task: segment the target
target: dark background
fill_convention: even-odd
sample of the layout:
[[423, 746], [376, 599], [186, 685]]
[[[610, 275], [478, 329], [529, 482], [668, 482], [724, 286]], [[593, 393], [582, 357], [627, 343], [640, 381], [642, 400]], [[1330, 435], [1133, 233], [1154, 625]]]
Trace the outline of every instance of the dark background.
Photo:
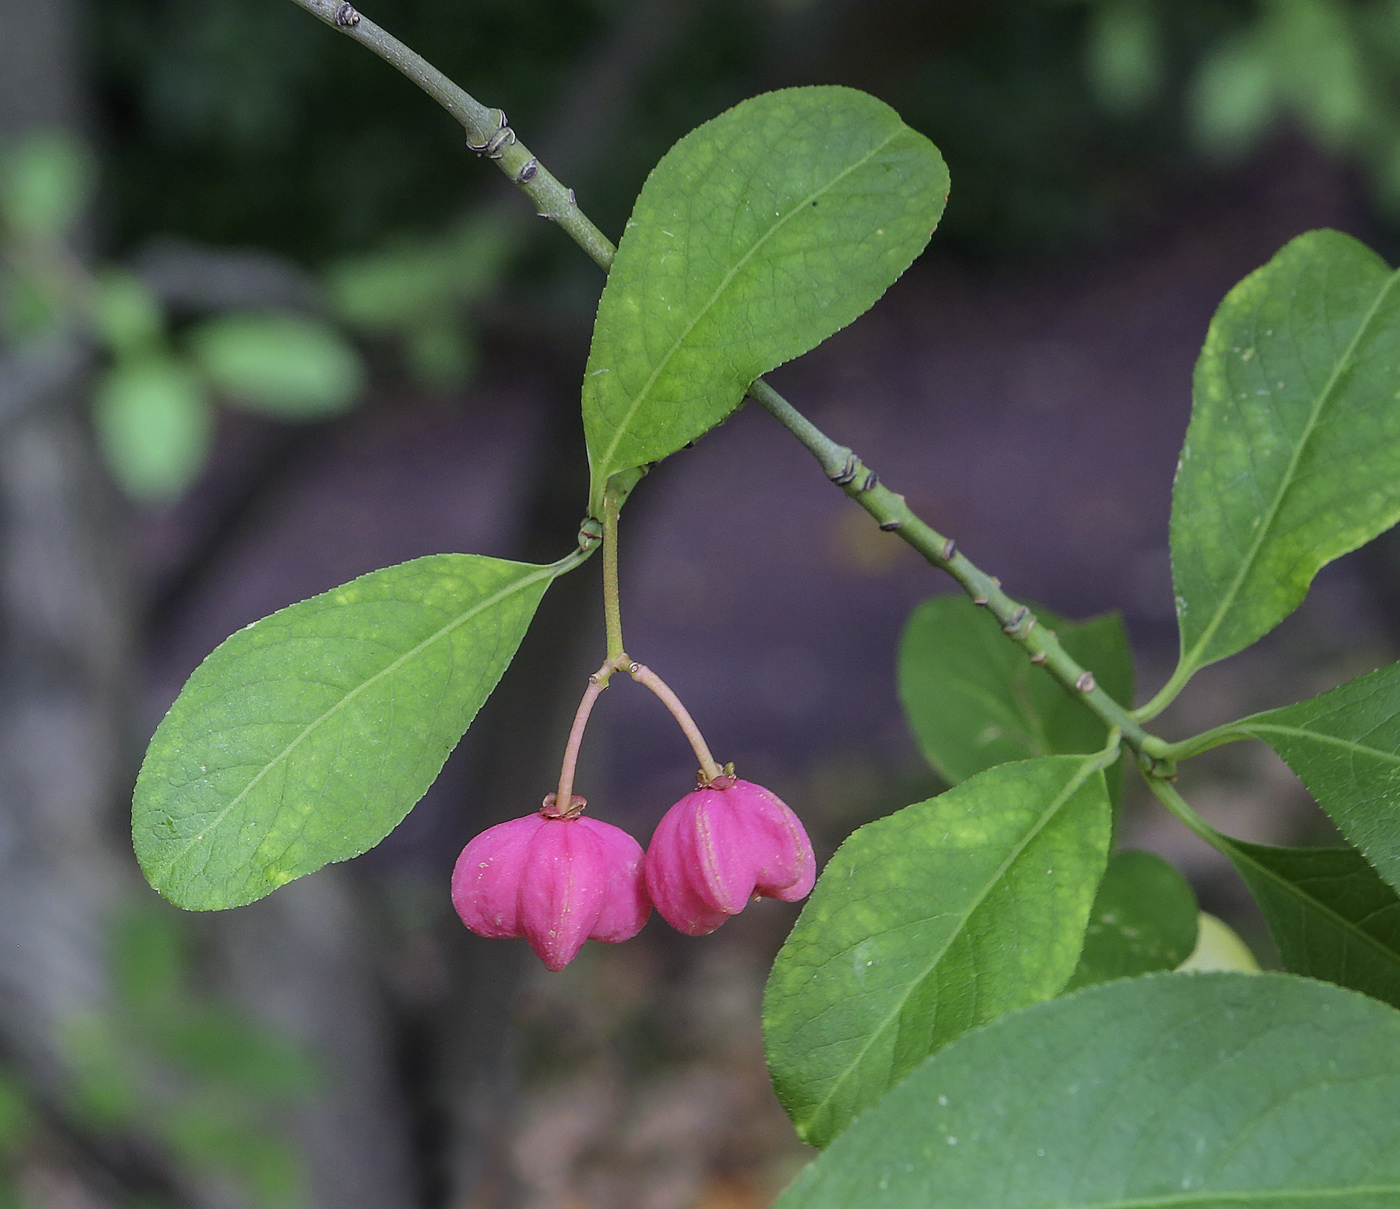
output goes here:
[[[87, 395], [102, 356], [79, 332], [38, 347], [12, 332], [0, 364], [0, 1194], [20, 1206], [619, 1206], [732, 1209], [766, 1204], [803, 1159], [766, 1085], [757, 1020], [762, 978], [796, 909], [766, 901], [700, 941], [653, 924], [624, 947], [590, 946], [563, 975], [546, 975], [519, 943], [468, 936], [447, 904], [446, 879], [459, 847], [483, 826], [527, 812], [552, 785], [569, 715], [603, 647], [595, 561], [551, 590], [516, 663], [427, 798], [378, 850], [234, 912], [193, 918], [163, 907], [135, 872], [124, 815], [143, 743], [193, 667], [225, 635], [276, 608], [385, 564], [447, 549], [549, 561], [571, 549], [587, 492], [577, 393], [602, 274], [463, 146], [461, 129], [391, 69], [285, 0], [0, 0], [0, 137], [61, 127], [96, 150], [101, 186], [72, 246], [86, 264], [134, 267], [162, 299], [175, 330], [225, 306], [295, 306], [345, 326], [368, 363], [371, 387], [342, 419], [295, 427], [224, 408], [213, 458], [188, 494], [158, 508], [124, 503], [88, 438]], [[510, 121], [613, 238], [648, 168], [681, 133], [746, 96], [786, 84], [845, 83], [874, 92], [941, 147], [953, 175], [949, 211], [929, 251], [871, 313], [772, 381], [1012, 592], [1073, 616], [1121, 610], [1138, 649], [1141, 699], [1165, 680], [1176, 654], [1166, 534], [1172, 472], [1189, 413], [1191, 368], [1212, 311], [1228, 288], [1302, 230], [1333, 225], [1394, 256], [1400, 244], [1400, 5], [1374, 2], [757, 0], [387, 0], [367, 12]], [[622, 542], [627, 647], [678, 689], [720, 757], [791, 802], [825, 855], [856, 825], [939, 789], [904, 729], [894, 691], [894, 648], [910, 607], [949, 585], [826, 483], [811, 457], [762, 412], [749, 409], [655, 471], [629, 503]], [[1325, 572], [1304, 608], [1254, 650], [1204, 673], [1161, 725], [1171, 735], [1310, 694], [1391, 658], [1400, 626], [1393, 556], [1385, 539]], [[579, 781], [595, 813], [645, 835], [694, 774], [685, 743], [647, 694], [620, 682], [594, 713]], [[1326, 835], [1305, 794], [1267, 751], [1238, 744], [1187, 770], [1182, 786], [1208, 818], [1243, 838], [1290, 842]], [[464, 264], [433, 305], [360, 326], [338, 301], [346, 274], [394, 255]], [[1269, 952], [1240, 889], [1217, 860], [1136, 796], [1126, 836], [1172, 857], [1215, 910]]]

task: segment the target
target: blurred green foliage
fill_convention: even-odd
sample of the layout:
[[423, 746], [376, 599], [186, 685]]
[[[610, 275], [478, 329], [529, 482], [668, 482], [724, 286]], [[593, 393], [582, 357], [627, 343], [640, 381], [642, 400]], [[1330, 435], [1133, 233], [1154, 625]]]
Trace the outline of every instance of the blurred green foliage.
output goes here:
[[[66, 1040], [70, 1085], [62, 1103], [37, 1100], [16, 1072], [0, 1065], [0, 1209], [30, 1209], [49, 1202], [30, 1188], [64, 1153], [92, 1178], [110, 1184], [91, 1164], [105, 1155], [152, 1153], [182, 1169], [225, 1180], [241, 1202], [264, 1209], [288, 1209], [304, 1200], [304, 1178], [299, 1154], [279, 1126], [288, 1106], [314, 1092], [318, 1074], [305, 1053], [266, 1027], [255, 1024], [209, 992], [197, 989], [196, 966], [185, 925], [178, 912], [161, 905], [137, 909], [114, 922], [111, 951], [111, 997], [109, 1009], [67, 1022]], [[169, 1204], [170, 1190], [156, 1187], [139, 1190], [133, 1185], [122, 1206], [148, 1209]]]
[[351, 408], [363, 392], [366, 375], [358, 352], [339, 328], [318, 317], [286, 311], [231, 309], [184, 324], [177, 334], [162, 302], [140, 276], [116, 264], [92, 269], [71, 251], [70, 241], [94, 187], [94, 166], [82, 143], [54, 131], [19, 138], [0, 151], [0, 337], [13, 346], [58, 331], [95, 345], [106, 354], [93, 388], [94, 423], [98, 444], [116, 480], [133, 500], [162, 503], [181, 497], [203, 470], [213, 449], [216, 398], [255, 413], [290, 422], [323, 420]]
[[[62, 252], [62, 240], [95, 195], [94, 165], [79, 145], [44, 135], [0, 155], [1, 331], [13, 338], [73, 325], [97, 337], [112, 367], [98, 394], [99, 434], [114, 473], [133, 497], [157, 503], [183, 494], [210, 456], [215, 400], [291, 421], [327, 418], [353, 405], [365, 374], [345, 332], [396, 353], [386, 364], [437, 390], [469, 380], [481, 360], [480, 307], [506, 284], [586, 317], [596, 301], [597, 271], [561, 239], [485, 202], [507, 186], [466, 151], [459, 127], [388, 66], [285, 0], [228, 0], [212, 7], [169, 0], [112, 0], [86, 8], [103, 152], [98, 245], [119, 260], [159, 235], [277, 251], [322, 274], [326, 319], [304, 314], [168, 315], [139, 278], [110, 267], [87, 278]], [[506, 107], [513, 125], [562, 172], [602, 229], [617, 236], [646, 173], [675, 138], [743, 97], [786, 83], [841, 82], [885, 99], [943, 150], [956, 182], [938, 247], [979, 257], [1070, 251], [1155, 211], [1172, 184], [1248, 156], [1290, 127], [1361, 168], [1379, 221], [1400, 224], [1400, 0], [1003, 0], [975, 6], [951, 0], [665, 0], [674, 33], [649, 57], [627, 49], [632, 25], [662, 0], [381, 0], [370, 15], [488, 103]], [[583, 110], [593, 114], [591, 141], [547, 148], [549, 134]], [[601, 66], [619, 70], [622, 83], [613, 100], [577, 82]]]
[[[943, 149], [957, 185], [943, 237], [980, 254], [1062, 249], [1104, 232], [1162, 179], [1249, 152], [1286, 121], [1364, 166], [1383, 206], [1400, 206], [1400, 0], [1001, 0], [973, 6], [953, 0], [758, 0], [676, 4], [682, 37], [634, 70], [604, 139], [566, 151], [566, 174], [599, 224], [615, 237], [646, 172], [676, 137], [747, 95], [784, 84], [846, 83], [879, 95]], [[107, 237], [120, 250], [159, 230], [214, 244], [258, 244], [315, 265], [449, 227], [499, 182], [466, 154], [458, 127], [390, 68], [284, 0], [228, 0], [219, 6], [193, 6], [173, 0], [113, 0], [89, 10], [105, 120]], [[487, 103], [503, 106], [526, 141], [537, 147], [555, 117], [597, 99], [574, 91], [579, 71], [638, 19], [636, 0], [381, 0], [370, 15]], [[438, 331], [422, 339], [417, 361], [448, 366], [466, 356]]]

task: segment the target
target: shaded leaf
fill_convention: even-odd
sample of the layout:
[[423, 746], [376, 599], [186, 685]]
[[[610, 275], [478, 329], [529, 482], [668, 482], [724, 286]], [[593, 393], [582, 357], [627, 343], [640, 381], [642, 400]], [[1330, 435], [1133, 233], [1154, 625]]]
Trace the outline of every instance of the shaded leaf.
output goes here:
[[603, 487], [610, 476], [664, 457], [710, 429], [738, 406], [753, 379], [812, 348], [867, 310], [923, 249], [942, 212], [949, 179], [939, 152], [884, 103], [846, 87], [804, 87], [772, 92], [742, 103], [686, 135], [665, 155], [645, 182], [602, 294], [583, 389], [583, 415], [592, 471], [591, 508], [600, 517]]
[[1297, 774], [1349, 842], [1359, 849], [1392, 886], [1400, 887], [1400, 767], [1400, 664], [1393, 664], [1300, 703], [1254, 715], [1220, 729], [1225, 732], [1255, 736], [1271, 746]]
[[339, 414], [353, 405], [364, 385], [364, 373], [357, 352], [335, 328], [309, 317], [291, 312], [226, 312], [197, 326], [189, 335], [190, 351], [196, 363], [216, 387], [242, 408], [284, 420], [316, 420]]
[[1353, 848], [1307, 849], [1275, 848], [1227, 838], [1221, 847], [1245, 881], [1263, 913], [1286, 969], [1296, 973], [1344, 985], [1400, 1007], [1400, 899]]
[[[949, 594], [924, 601], [911, 615], [901, 642], [898, 663], [899, 693], [912, 731], [932, 766], [952, 785], [996, 764], [1038, 756], [1097, 752], [1103, 748], [1108, 733], [1105, 723], [1043, 668], [1032, 665], [1023, 649], [1007, 639], [996, 619], [962, 595]], [[1133, 663], [1126, 632], [1118, 615], [1109, 614], [1078, 624], [1046, 610], [1035, 608], [1040, 624], [1053, 628], [1068, 653], [1093, 672], [1100, 686], [1126, 706], [1133, 700]], [[1122, 784], [1121, 762], [1105, 773], [1115, 801]]]
[[833, 856], [774, 965], [763, 1004], [768, 1061], [778, 1096], [805, 1142], [824, 1145], [931, 1052], [974, 1025], [1057, 992], [1075, 968], [1091, 904], [1107, 859], [1111, 810], [1096, 761], [1063, 756], [997, 766], [934, 798], [858, 829]]
[[150, 883], [175, 904], [192, 909], [224, 908], [253, 901], [295, 877], [358, 854], [381, 841], [424, 793], [507, 666], [547, 585], [576, 560], [541, 567], [468, 554], [429, 556], [375, 572], [273, 614], [231, 636], [200, 665], [155, 733], [137, 781], [132, 823], [137, 854]]
[[1400, 1196], [1400, 1013], [1354, 992], [1286, 975], [1160, 974], [1105, 984], [1016, 1013], [960, 1039], [926, 1062], [814, 1161], [778, 1201], [776, 1209], [1142, 1209], [1148, 1206], [1192, 1206], [1196, 1209], [1394, 1208]]
[[1160, 857], [1146, 851], [1125, 851], [1116, 854], [1109, 863], [1093, 903], [1078, 966], [1064, 989], [1068, 991], [1118, 978], [1177, 968], [1190, 956], [1197, 943], [1198, 912], [1194, 890], [1176, 868]]
[[1194, 405], [1173, 493], [1171, 548], [1182, 649], [1176, 681], [1196, 668], [1235, 653], [1270, 630], [1299, 604], [1320, 567], [1392, 526], [1400, 516], [1400, 300], [1396, 275], [1367, 247], [1336, 231], [1315, 231], [1299, 237], [1230, 292], [1213, 319], [1194, 377]]

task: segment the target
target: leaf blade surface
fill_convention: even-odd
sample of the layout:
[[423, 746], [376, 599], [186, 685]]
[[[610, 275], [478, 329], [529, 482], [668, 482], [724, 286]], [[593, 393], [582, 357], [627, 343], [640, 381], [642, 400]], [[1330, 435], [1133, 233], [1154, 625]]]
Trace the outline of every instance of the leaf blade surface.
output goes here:
[[434, 555], [371, 573], [322, 595], [294, 604], [232, 635], [199, 666], [156, 731], [138, 777], [133, 808], [133, 834], [137, 855], [150, 883], [172, 902], [191, 909], [215, 909], [248, 903], [296, 877], [363, 852], [384, 838], [422, 796], [509, 662], [544, 591], [566, 565], [536, 566], [465, 554]]
[[1101, 773], [1090, 758], [1064, 756], [997, 766], [938, 796], [858, 829], [833, 856], [774, 966], [765, 997], [764, 1018], [769, 1064], [776, 1092], [804, 1140], [822, 1146], [930, 1052], [979, 1022], [1057, 992], [1075, 968], [1093, 896], [1107, 859], [1112, 816]]
[[1378, 535], [1400, 519], [1400, 408], [1396, 408], [1400, 347], [1400, 278], [1364, 245], [1338, 232], [1322, 230], [1301, 235], [1229, 293], [1212, 321], [1195, 373], [1193, 410], [1173, 493], [1171, 545], [1182, 653], [1180, 675], [1235, 653], [1270, 630], [1300, 603], [1319, 568]]
[[[1100, 750], [1106, 741], [1107, 725], [1044, 669], [1031, 664], [1023, 648], [1007, 639], [996, 619], [961, 594], [931, 597], [913, 610], [902, 636], [898, 659], [899, 694], [912, 732], [929, 762], [952, 785], [996, 764], [1048, 755], [1087, 753]], [[1134, 697], [1132, 652], [1120, 616], [1110, 613], [1082, 622], [1072, 622], [1048, 610], [1034, 608], [1039, 623], [1055, 630], [1067, 653], [1093, 672], [1099, 684], [1118, 701], [1129, 705]], [[1115, 801], [1121, 786], [1121, 765], [1106, 773]]]
[[1229, 838], [1221, 848], [1243, 878], [1263, 913], [1287, 971], [1346, 986], [1400, 1008], [1400, 899], [1358, 852], [1350, 848], [1277, 848]]
[[1191, 955], [1197, 940], [1198, 909], [1195, 894], [1180, 872], [1160, 857], [1147, 851], [1127, 850], [1113, 855], [1095, 897], [1079, 962], [1064, 990], [1069, 991], [1109, 980], [1176, 968]]
[[824, 86], [779, 90], [744, 102], [684, 136], [659, 162], [642, 189], [602, 294], [583, 389], [584, 424], [592, 470], [591, 509], [600, 516], [602, 490], [610, 476], [663, 458], [714, 426], [738, 406], [753, 379], [808, 350], [867, 310], [923, 249], [942, 212], [948, 185], [946, 168], [934, 145], [904, 125], [889, 106], [853, 89]]
[[1400, 889], [1400, 830], [1394, 823], [1400, 815], [1400, 664], [1392, 664], [1302, 702], [1251, 716], [1222, 729], [1254, 736], [1271, 746], [1300, 778], [1348, 841], [1362, 852], [1386, 881]]
[[1387, 1006], [1337, 987], [1279, 974], [1158, 974], [1104, 984], [1015, 1013], [960, 1038], [925, 1062], [801, 1173], [774, 1209], [1144, 1209], [1169, 1206], [1232, 1209], [1396, 1209], [1400, 1193], [1400, 1015]]

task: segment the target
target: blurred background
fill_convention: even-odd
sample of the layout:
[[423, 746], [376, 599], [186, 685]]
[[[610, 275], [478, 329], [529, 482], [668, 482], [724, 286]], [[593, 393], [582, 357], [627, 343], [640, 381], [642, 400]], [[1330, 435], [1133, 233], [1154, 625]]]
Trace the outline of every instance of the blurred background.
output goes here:
[[[0, 707], [0, 1206], [52, 1209], [205, 1207], [758, 1209], [806, 1159], [767, 1087], [757, 1020], [763, 977], [796, 909], [766, 901], [698, 941], [653, 924], [627, 946], [590, 945], [562, 975], [547, 975], [519, 942], [485, 942], [464, 932], [447, 902], [447, 874], [467, 837], [532, 808], [552, 785], [569, 716], [603, 648], [596, 562], [553, 587], [514, 666], [429, 795], [380, 849], [236, 911], [195, 917], [165, 907], [138, 875], [126, 828], [130, 789], [148, 735], [198, 661], [232, 629], [391, 561], [454, 549], [543, 562], [572, 548], [587, 489], [577, 394], [602, 274], [464, 147], [461, 129], [391, 69], [285, 0], [0, 0]], [[1136, 643], [1141, 698], [1165, 680], [1176, 653], [1167, 540], [1171, 476], [1189, 413], [1191, 368], [1213, 309], [1228, 288], [1302, 230], [1332, 225], [1400, 255], [1400, 0], [380, 0], [364, 10], [509, 120], [614, 239], [649, 166], [686, 130], [750, 94], [785, 85], [836, 82], [874, 92], [942, 148], [954, 181], [947, 216], [930, 249], [871, 314], [772, 380], [1014, 593], [1075, 617], [1120, 610]], [[628, 647], [679, 690], [718, 754], [798, 808], [824, 856], [856, 825], [939, 790], [901, 722], [892, 669], [909, 608], [948, 585], [829, 486], [807, 454], [760, 411], [745, 411], [653, 473], [629, 503], [622, 558]], [[1392, 658], [1400, 635], [1400, 549], [1385, 539], [1326, 570], [1303, 608], [1256, 649], [1204, 673], [1160, 725], [1171, 736], [1311, 694]], [[595, 813], [640, 835], [693, 783], [689, 749], [646, 692], [621, 682], [593, 715], [579, 782]], [[1262, 747], [1236, 744], [1188, 767], [1182, 787], [1213, 822], [1246, 839], [1307, 843], [1327, 836], [1304, 791]], [[1267, 944], [1233, 875], [1136, 794], [1125, 838], [1168, 855], [1268, 959]]]

